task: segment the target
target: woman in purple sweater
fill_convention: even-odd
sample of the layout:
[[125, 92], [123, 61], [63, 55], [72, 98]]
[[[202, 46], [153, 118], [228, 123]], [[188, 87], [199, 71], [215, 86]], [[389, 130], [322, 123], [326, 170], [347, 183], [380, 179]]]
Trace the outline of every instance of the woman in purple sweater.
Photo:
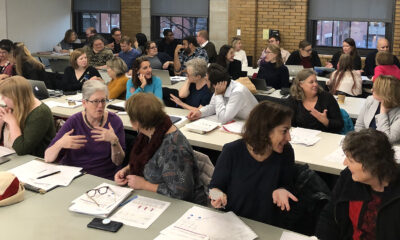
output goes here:
[[74, 114], [68, 119], [52, 141], [45, 152], [45, 161], [50, 162], [59, 161], [63, 164], [73, 166], [82, 167], [84, 171], [97, 176], [105, 178], [112, 179], [122, 163], [125, 155], [124, 151], [125, 147], [125, 138], [123, 124], [121, 120], [116, 114], [106, 111], [105, 108], [107, 97], [107, 87], [99, 81], [93, 80], [87, 80], [82, 87], [82, 93], [83, 97], [82, 102], [85, 111]]

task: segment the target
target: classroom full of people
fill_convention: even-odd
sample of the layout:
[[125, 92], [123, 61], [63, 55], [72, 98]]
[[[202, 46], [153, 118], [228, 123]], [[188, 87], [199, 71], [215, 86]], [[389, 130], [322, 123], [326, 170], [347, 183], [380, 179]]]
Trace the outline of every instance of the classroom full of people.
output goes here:
[[[114, 181], [117, 185], [149, 191], [226, 211], [232, 211], [239, 216], [309, 235], [316, 235], [320, 240], [339, 239], [400, 239], [400, 168], [395, 159], [394, 145], [400, 144], [400, 61], [389, 50], [389, 41], [384, 38], [377, 39], [377, 49], [366, 56], [364, 65], [352, 38], [343, 39], [341, 48], [324, 67], [332, 69], [325, 86], [320, 85], [315, 67], [322, 67], [318, 53], [307, 40], [300, 41], [297, 49], [290, 53], [281, 47], [282, 41], [279, 35], [271, 35], [257, 62], [258, 72], [248, 78], [246, 70], [250, 65], [239, 36], [232, 38], [231, 45], [223, 44], [217, 52], [206, 30], [197, 31], [196, 36], [188, 36], [180, 40], [174, 38], [174, 33], [170, 28], [163, 31], [164, 38], [158, 41], [149, 41], [144, 33], [139, 33], [133, 38], [124, 35], [120, 29], [114, 27], [108, 40], [91, 27], [86, 30], [86, 39], [80, 40], [73, 29], [67, 30], [63, 39], [52, 49], [57, 52], [70, 54], [69, 65], [57, 79], [47, 71], [44, 64], [32, 55], [24, 43], [6, 39], [0, 40], [0, 92], [2, 103], [0, 110], [1, 143], [4, 147], [12, 149], [19, 155], [31, 155], [43, 158], [45, 162], [81, 167], [87, 173]], [[290, 130], [293, 126], [344, 135], [341, 147], [345, 154], [344, 169], [339, 176], [324, 176], [316, 171], [312, 176], [320, 185], [307, 191], [298, 187], [304, 169], [301, 165], [295, 163], [296, 153], [292, 147]], [[196, 152], [179, 128], [174, 125], [165, 110], [165, 106], [189, 110], [187, 118], [192, 121], [215, 115], [218, 122], [222, 124], [241, 119], [244, 123], [240, 139], [226, 144], [206, 173], [200, 171]], [[71, 116], [57, 128], [51, 109], [34, 95], [29, 79], [43, 81], [49, 89], [55, 86], [65, 92], [81, 92], [83, 110]], [[277, 101], [261, 100], [251, 90], [252, 78], [263, 79], [268, 87], [289, 92], [288, 97]], [[106, 106], [110, 99], [126, 100], [125, 109], [135, 134], [132, 143], [128, 144], [122, 120], [115, 112], [107, 110]], [[351, 119], [338, 103], [337, 95], [366, 98], [364, 106], [359, 111], [357, 119]], [[177, 91], [166, 91], [161, 78], [153, 73], [153, 69], [163, 70], [172, 76], [183, 76], [187, 79]], [[363, 80], [366, 76], [373, 82], [372, 93], [368, 94], [363, 90]], [[305, 68], [292, 77], [289, 72], [289, 65], [298, 65]], [[100, 71], [107, 71], [109, 81], [102, 78]], [[206, 183], [200, 179], [203, 174], [210, 176]], [[208, 192], [218, 192], [218, 198], [212, 197]], [[310, 218], [316, 220], [304, 228]]]

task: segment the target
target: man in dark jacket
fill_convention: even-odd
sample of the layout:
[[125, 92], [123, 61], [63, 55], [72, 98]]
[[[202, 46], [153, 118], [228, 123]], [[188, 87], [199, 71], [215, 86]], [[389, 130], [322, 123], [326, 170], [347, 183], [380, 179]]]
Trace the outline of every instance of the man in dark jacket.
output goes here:
[[158, 52], [163, 52], [167, 53], [172, 59], [174, 56], [174, 52], [176, 48], [176, 47], [179, 43], [179, 41], [178, 40], [174, 38], [174, 34], [171, 29], [165, 29], [163, 32], [164, 37], [158, 44]]
[[206, 30], [200, 30], [197, 34], [197, 42], [200, 46], [202, 48], [206, 50], [209, 59], [209, 63], [214, 63], [216, 62], [217, 54], [215, 46], [211, 41], [210, 43], [208, 33]]
[[[365, 65], [363, 75], [370, 77], [374, 76], [374, 70], [376, 66], [376, 60], [375, 62], [376, 55], [379, 51], [383, 51], [388, 52], [389, 50], [389, 41], [385, 38], [379, 38], [377, 42], [377, 50], [368, 54], [365, 61]], [[400, 63], [397, 57], [395, 55], [393, 61], [396, 66], [400, 68]]]
[[400, 174], [399, 167], [394, 158], [394, 151], [386, 135], [382, 132], [372, 129], [364, 129], [358, 132], [351, 132], [345, 138], [343, 144], [343, 150], [346, 155], [344, 163], [347, 167], [341, 174], [332, 194], [332, 200], [325, 208], [320, 217], [316, 232], [317, 237], [321, 240], [340, 239], [370, 239], [385, 240], [400, 239]]

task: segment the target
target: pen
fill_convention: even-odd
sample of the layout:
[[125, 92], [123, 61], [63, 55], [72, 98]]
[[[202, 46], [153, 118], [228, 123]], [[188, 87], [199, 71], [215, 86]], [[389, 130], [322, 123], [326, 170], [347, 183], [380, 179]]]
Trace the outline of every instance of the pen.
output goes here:
[[36, 179], [40, 179], [50, 176], [60, 173], [62, 171], [58, 171], [51, 173], [37, 177]]
[[125, 205], [131, 201], [137, 198], [139, 196], [137, 195], [133, 197], [124, 202], [119, 205], [121, 207]]

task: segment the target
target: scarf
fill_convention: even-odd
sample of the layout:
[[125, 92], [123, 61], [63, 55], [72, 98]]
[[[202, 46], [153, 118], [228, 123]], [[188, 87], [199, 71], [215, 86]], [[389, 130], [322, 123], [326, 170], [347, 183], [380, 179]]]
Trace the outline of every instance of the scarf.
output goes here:
[[135, 143], [131, 151], [130, 156], [129, 164], [130, 168], [130, 174], [141, 176], [143, 176], [144, 167], [147, 163], [152, 157], [162, 143], [165, 134], [172, 125], [172, 123], [168, 115], [155, 127], [155, 130], [150, 140], [147, 136], [140, 132], [135, 141]]

